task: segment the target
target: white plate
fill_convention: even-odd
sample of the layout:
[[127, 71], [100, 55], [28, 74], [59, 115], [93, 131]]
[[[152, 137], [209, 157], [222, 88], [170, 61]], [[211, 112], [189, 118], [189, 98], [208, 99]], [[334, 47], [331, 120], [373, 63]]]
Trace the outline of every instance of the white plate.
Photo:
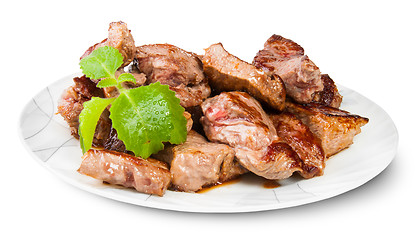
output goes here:
[[79, 147], [79, 142], [71, 136], [67, 125], [60, 115], [56, 115], [57, 102], [65, 88], [73, 84], [72, 78], [81, 74], [75, 74], [57, 81], [36, 95], [23, 110], [20, 121], [21, 138], [27, 148], [40, 163], [65, 181], [84, 190], [112, 199], [142, 206], [172, 210], [192, 212], [247, 212], [286, 208], [323, 200], [346, 192], [360, 186], [373, 178], [386, 168], [395, 156], [398, 142], [398, 135], [394, 124], [389, 116], [377, 105], [368, 99], [354, 91], [339, 85], [340, 92], [343, 96], [343, 102], [341, 108], [370, 119], [369, 123], [362, 128], [362, 133], [356, 136], [352, 146], [329, 159], [323, 176], [305, 180], [297, 176], [280, 181], [281, 186], [273, 189], [264, 188], [260, 179], [250, 175], [246, 176], [236, 183], [216, 188], [204, 193], [187, 193], [168, 191], [161, 197], [140, 193], [133, 190], [111, 185], [104, 184], [100, 181], [80, 174], [76, 172], [81, 162], [82, 153]]

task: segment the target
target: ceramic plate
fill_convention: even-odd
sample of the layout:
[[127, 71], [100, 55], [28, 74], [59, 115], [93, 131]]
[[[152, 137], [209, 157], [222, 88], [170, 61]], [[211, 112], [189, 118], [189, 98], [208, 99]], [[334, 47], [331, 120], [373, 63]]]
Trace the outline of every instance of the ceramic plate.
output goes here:
[[326, 167], [323, 176], [305, 180], [297, 176], [279, 181], [280, 186], [276, 188], [264, 188], [261, 179], [250, 174], [246, 175], [237, 182], [206, 191], [202, 193], [188, 193], [169, 191], [162, 197], [139, 193], [134, 190], [120, 187], [114, 185], [104, 184], [100, 181], [80, 174], [76, 171], [80, 165], [82, 153], [79, 147], [79, 142], [71, 136], [67, 125], [60, 115], [55, 115], [58, 100], [65, 88], [73, 84], [72, 78], [81, 74], [75, 74], [60, 80], [49, 86], [33, 97], [23, 110], [20, 121], [21, 138], [24, 144], [36, 160], [55, 174], [67, 182], [86, 191], [108, 198], [137, 205], [162, 209], [192, 212], [247, 212], [286, 208], [323, 200], [346, 192], [360, 186], [373, 178], [386, 168], [395, 156], [398, 142], [398, 135], [394, 124], [386, 112], [370, 100], [354, 91], [339, 85], [339, 90], [343, 97], [341, 109], [369, 118], [369, 123], [362, 128], [362, 133], [354, 137], [354, 144], [349, 148], [331, 157], [326, 163]]

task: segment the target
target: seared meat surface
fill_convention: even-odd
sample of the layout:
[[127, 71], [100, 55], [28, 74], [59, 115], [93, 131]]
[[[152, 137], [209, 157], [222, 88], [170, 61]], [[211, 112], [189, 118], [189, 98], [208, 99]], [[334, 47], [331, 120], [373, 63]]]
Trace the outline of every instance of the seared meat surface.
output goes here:
[[325, 156], [321, 145], [321, 141], [311, 132], [309, 128], [300, 121], [297, 117], [292, 114], [284, 111], [283, 113], [269, 116], [275, 127], [280, 141], [289, 145], [295, 151], [302, 162], [302, 170], [301, 175], [306, 178], [310, 178], [323, 175], [323, 171], [325, 167]]
[[210, 88], [205, 77], [201, 60], [194, 54], [169, 44], [154, 44], [152, 45], [146, 45], [138, 47], [135, 63], [140, 72], [145, 73], [147, 77], [147, 84], [153, 83], [158, 81], [162, 84], [169, 85], [170, 89], [175, 91], [176, 95], [181, 101], [181, 105], [184, 107], [190, 107], [200, 105], [204, 99], [210, 95]]
[[136, 48], [134, 40], [130, 30], [127, 27], [127, 23], [121, 22], [114, 22], [110, 23], [108, 31], [108, 37], [101, 42], [94, 45], [88, 48], [82, 56], [81, 59], [89, 55], [95, 50], [100, 47], [106, 46], [110, 46], [115, 48], [119, 50], [123, 57], [124, 58], [122, 67], [126, 66], [133, 61], [136, 52]]
[[94, 150], [92, 149], [84, 154], [82, 163], [78, 171], [79, 173], [113, 184], [121, 185], [125, 187], [133, 187], [138, 191], [144, 193], [162, 196], [170, 184], [171, 175], [167, 167], [164, 163], [154, 159], [144, 159], [123, 153], [105, 150]]
[[312, 102], [321, 104], [323, 105], [333, 107], [338, 109], [341, 104], [342, 100], [342, 96], [340, 95], [336, 86], [334, 82], [329, 76], [328, 74], [322, 74], [321, 77], [322, 82], [324, 87], [322, 91], [316, 92], [314, 93], [313, 97]]
[[210, 141], [224, 143], [234, 148], [236, 156], [240, 164], [252, 172], [268, 179], [281, 179], [289, 177], [294, 171], [301, 171], [301, 161], [291, 147], [284, 143], [278, 141], [276, 130], [273, 124], [258, 102], [248, 94], [243, 92], [224, 92], [219, 95], [206, 100], [202, 105], [203, 114], [202, 121], [205, 133]]
[[327, 157], [331, 156], [348, 147], [353, 143], [354, 136], [360, 133], [362, 126], [368, 123], [369, 119], [356, 115], [350, 114], [349, 112], [315, 103], [301, 105], [296, 103], [288, 102], [286, 104], [286, 111], [293, 113], [306, 125], [310, 128], [310, 129], [321, 141], [322, 146], [326, 156]]
[[170, 164], [170, 170], [172, 177], [172, 183], [174, 188], [179, 191], [194, 192], [200, 190], [202, 187], [224, 182], [238, 176], [246, 171], [234, 159], [234, 150], [227, 145], [223, 144], [209, 142], [202, 136], [194, 131], [190, 131], [187, 136], [187, 140], [183, 144], [166, 146], [165, 149], [154, 155], [155, 158], [165, 161]]
[[[253, 63], [256, 66], [264, 70], [267, 74], [271, 75], [276, 74], [282, 79], [285, 85], [287, 95], [299, 103], [307, 103], [312, 102], [316, 92], [320, 92], [324, 90], [324, 85], [320, 70], [304, 53], [304, 49], [299, 45], [291, 40], [278, 35], [272, 35], [266, 42], [264, 45], [264, 49], [259, 51], [255, 57]], [[333, 85], [332, 89], [335, 88], [334, 82], [332, 80], [327, 83]], [[334, 102], [336, 108], [337, 106], [337, 102], [338, 98]], [[335, 94], [339, 96], [338, 92], [335, 92]]]
[[[101, 89], [97, 88], [95, 83], [85, 76], [80, 77], [76, 77], [73, 79], [74, 85], [69, 87], [64, 91], [58, 104], [58, 112], [64, 119], [68, 124], [70, 128], [71, 134], [78, 139], [79, 116], [83, 108], [83, 103], [89, 100], [93, 97], [105, 97]], [[103, 145], [110, 132], [111, 128], [111, 121], [109, 118], [109, 111], [105, 110], [100, 117], [96, 129], [93, 141], [93, 145], [97, 147]]]
[[245, 62], [226, 51], [220, 42], [219, 44], [214, 44], [207, 48], [203, 57], [204, 71], [209, 78], [209, 82], [213, 89], [215, 89], [220, 92], [225, 91], [231, 91], [235, 90], [248, 92], [252, 96], [275, 109], [282, 110], [284, 106], [286, 92], [283, 83], [279, 77], [275, 75], [271, 77], [266, 74], [261, 70], [250, 64]]

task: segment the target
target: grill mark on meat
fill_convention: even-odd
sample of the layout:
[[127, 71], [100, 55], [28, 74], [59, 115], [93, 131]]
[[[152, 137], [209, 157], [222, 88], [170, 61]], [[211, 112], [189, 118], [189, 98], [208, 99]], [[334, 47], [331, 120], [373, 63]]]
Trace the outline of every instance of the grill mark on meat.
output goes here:
[[286, 105], [286, 110], [292, 113], [311, 129], [310, 130], [321, 140], [322, 147], [327, 158], [350, 146], [353, 142], [354, 136], [360, 133], [362, 126], [368, 123], [369, 119], [358, 115], [352, 114], [346, 111], [331, 107], [330, 107], [315, 103], [311, 103], [302, 105], [297, 103], [287, 102]]
[[[275, 49], [278, 53], [284, 57], [290, 57], [304, 54], [304, 50], [300, 45], [289, 39], [283, 37], [279, 35], [278, 35], [273, 34], [267, 41], [264, 46], [265, 47], [270, 49], [271, 48]], [[275, 43], [281, 42], [284, 44], [277, 44]]]
[[324, 87], [322, 91], [316, 92], [314, 93], [312, 102], [332, 107], [337, 108], [341, 105], [342, 100], [342, 96], [340, 95], [336, 86], [334, 82], [329, 76], [328, 74], [322, 74], [321, 77], [322, 82]]
[[322, 175], [325, 167], [325, 156], [320, 139], [311, 132], [308, 126], [304, 125], [297, 117], [292, 114], [284, 111], [283, 113], [269, 116], [276, 128], [279, 140], [288, 144], [296, 153], [302, 162], [302, 172], [299, 173], [305, 178], [309, 178]]
[[[261, 114], [254, 106], [248, 104], [244, 104], [246, 103], [240, 99], [239, 95], [241, 95], [244, 99], [248, 96], [244, 94], [246, 93], [238, 92], [238, 95], [230, 94], [229, 97], [233, 104], [234, 104], [238, 106], [246, 113], [240, 116], [239, 119], [249, 122], [256, 125], [257, 126], [263, 128], [267, 132], [269, 132], [269, 126], [260, 119], [264, 119], [263, 118]], [[222, 116], [224, 117], [220, 117], [216, 119], [215, 120], [215, 121], [219, 121], [228, 120], [226, 119], [230, 116], [227, 115]]]
[[291, 168], [301, 167], [300, 161], [298, 156], [288, 144], [278, 141], [274, 141], [274, 142], [270, 144], [267, 148], [265, 153], [261, 159], [263, 161], [267, 163], [276, 161], [279, 154], [280, 153], [290, 157], [292, 159], [294, 159], [289, 166]]

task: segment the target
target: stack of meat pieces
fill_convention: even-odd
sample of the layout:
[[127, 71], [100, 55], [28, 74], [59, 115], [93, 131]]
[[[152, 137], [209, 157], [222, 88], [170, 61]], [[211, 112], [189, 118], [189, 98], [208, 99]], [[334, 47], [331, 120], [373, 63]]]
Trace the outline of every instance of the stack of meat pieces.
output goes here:
[[[202, 57], [169, 44], [155, 44], [136, 47], [132, 35], [124, 22], [110, 23], [108, 38], [92, 46], [81, 57], [87, 57], [96, 48], [107, 45], [117, 48], [124, 57], [124, 64], [117, 74], [121, 74], [127, 70], [135, 76], [137, 83], [124, 86], [130, 88], [145, 85], [158, 81], [169, 86], [176, 94], [186, 111], [184, 115], [188, 120], [188, 133], [186, 142], [178, 145], [167, 144], [164, 150], [147, 159], [133, 156], [119, 139], [106, 109], [99, 120], [94, 139], [95, 150], [89, 150], [84, 156], [79, 172], [109, 183], [132, 187], [141, 192], [162, 196], [168, 187], [178, 191], [195, 192], [205, 187], [225, 182], [247, 172], [251, 172], [265, 178], [277, 180], [287, 178], [296, 172], [306, 179], [323, 175], [326, 159], [351, 145], [354, 137], [369, 120], [339, 109], [342, 98], [334, 82], [327, 74], [322, 74], [317, 66], [305, 55], [302, 47], [290, 40], [277, 35], [270, 37], [264, 45], [264, 49], [258, 52], [252, 64], [245, 62], [226, 51], [220, 43], [211, 45]], [[98, 80], [82, 77], [74, 79], [75, 84], [65, 91], [58, 107], [58, 111], [68, 123], [74, 136], [78, 137], [78, 118], [84, 103], [93, 97], [109, 97], [119, 93], [111, 88], [100, 89], [95, 86]]]

